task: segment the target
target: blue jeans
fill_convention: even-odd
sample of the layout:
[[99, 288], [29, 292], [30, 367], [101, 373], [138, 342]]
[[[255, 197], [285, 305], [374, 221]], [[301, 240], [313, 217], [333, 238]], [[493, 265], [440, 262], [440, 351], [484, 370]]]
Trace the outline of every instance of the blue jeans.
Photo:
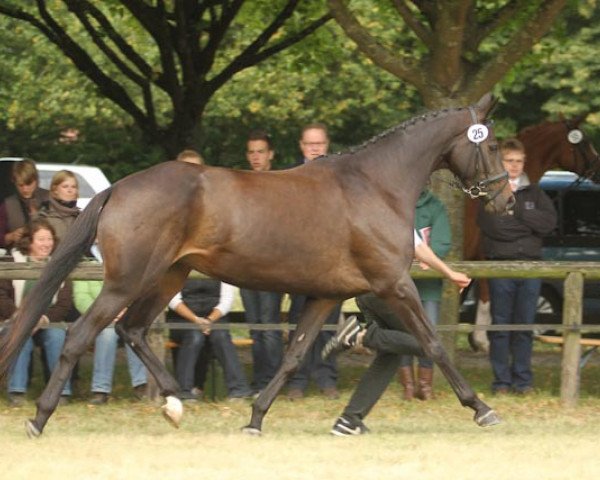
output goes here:
[[[29, 381], [29, 367], [31, 360], [31, 356], [33, 349], [33, 341], [30, 336], [22, 348], [12, 369], [8, 383], [8, 391], [15, 393], [26, 393]], [[40, 340], [44, 350], [48, 367], [52, 372], [58, 363], [67, 332], [61, 328], [48, 328], [39, 331], [35, 334]], [[68, 380], [62, 392], [62, 395], [71, 395], [71, 382]]]
[[[533, 335], [532, 331], [489, 331], [488, 336], [490, 343], [489, 355], [494, 377], [491, 390], [497, 390], [501, 388], [511, 388], [518, 392], [530, 388], [533, 381], [533, 375], [531, 369], [532, 341]], [[490, 293], [490, 306], [493, 325], [530, 324], [534, 323], [541, 283], [541, 279], [489, 279]]]
[[[303, 361], [294, 375], [288, 382], [288, 389], [299, 389], [303, 391], [307, 388], [311, 376], [319, 388], [322, 389], [336, 387], [338, 375], [337, 365], [335, 360], [335, 356], [330, 356], [327, 360], [323, 360], [321, 356], [321, 352], [329, 340], [335, 335], [335, 331], [321, 331], [318, 334], [313, 345], [309, 348]], [[296, 295], [292, 297], [292, 303], [290, 310], [289, 323], [296, 324], [307, 298], [304, 296]], [[341, 311], [341, 303], [331, 313], [325, 321], [325, 325], [337, 325]], [[293, 332], [290, 336], [290, 343], [293, 338]]]
[[[249, 385], [242, 365], [238, 357], [236, 348], [232, 341], [229, 331], [213, 329], [209, 336], [213, 353], [223, 368], [225, 382], [229, 398], [248, 397], [253, 393]], [[189, 392], [194, 387], [195, 379], [194, 375], [196, 368], [202, 368], [197, 363], [201, 350], [206, 347], [207, 337], [199, 330], [171, 330], [170, 337], [179, 344], [175, 357], [175, 375], [182, 391]], [[228, 322], [227, 317], [223, 317], [219, 321]]]
[[[281, 363], [283, 354], [283, 342], [281, 330], [250, 330], [250, 335], [253, 341], [252, 349], [253, 365], [253, 389], [257, 391], [264, 389], [275, 375]], [[252, 324], [281, 324], [281, 316], [280, 318], [282, 294], [270, 292], [241, 289], [240, 292], [245, 311], [246, 322]]]
[[[440, 301], [430, 300], [423, 300], [422, 304], [428, 319], [433, 325], [437, 325], [439, 319], [440, 305]], [[418, 363], [419, 367], [426, 368], [433, 368], [433, 361], [427, 357], [421, 356], [423, 357], [418, 357]], [[409, 355], [402, 355], [400, 366], [412, 366], [413, 362], [413, 356]]]
[[[252, 391], [249, 385], [242, 365], [239, 359], [236, 348], [232, 341], [229, 330], [212, 330], [210, 334], [210, 340], [213, 352], [223, 369], [227, 389], [229, 398], [247, 397], [252, 395]], [[225, 316], [224, 322], [228, 321]], [[219, 321], [224, 321], [222, 317]]]
[[[118, 340], [118, 335], [113, 327], [109, 327], [102, 330], [95, 340], [94, 361], [91, 391], [99, 393], [111, 393]], [[147, 383], [147, 378], [145, 366], [129, 346], [125, 346], [131, 382], [133, 387], [139, 386]]]
[[175, 377], [180, 387], [183, 392], [190, 392], [195, 385], [195, 370], [197, 361], [201, 350], [205, 344], [205, 335], [199, 330], [177, 330], [173, 329], [170, 334], [170, 338], [179, 344], [174, 357]]

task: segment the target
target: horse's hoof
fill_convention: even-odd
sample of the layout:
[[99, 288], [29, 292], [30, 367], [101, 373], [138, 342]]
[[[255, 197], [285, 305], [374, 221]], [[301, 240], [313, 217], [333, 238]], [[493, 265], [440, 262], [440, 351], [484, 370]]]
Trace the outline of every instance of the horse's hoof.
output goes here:
[[240, 430], [244, 433], [253, 436], [260, 436], [262, 435], [262, 431], [258, 428], [249, 426], [245, 426]]
[[496, 425], [502, 423], [499, 417], [494, 410], [491, 409], [486, 412], [480, 416], [475, 415], [474, 419], [477, 424], [482, 427], [487, 427]]
[[170, 424], [176, 428], [180, 428], [179, 427], [183, 413], [183, 406], [180, 400], [173, 396], [166, 397], [166, 403], [162, 407], [162, 412], [164, 417]]
[[36, 427], [32, 420], [26, 420], [24, 426], [25, 424], [26, 435], [27, 433], [28, 438], [37, 438], [41, 435], [41, 431]]

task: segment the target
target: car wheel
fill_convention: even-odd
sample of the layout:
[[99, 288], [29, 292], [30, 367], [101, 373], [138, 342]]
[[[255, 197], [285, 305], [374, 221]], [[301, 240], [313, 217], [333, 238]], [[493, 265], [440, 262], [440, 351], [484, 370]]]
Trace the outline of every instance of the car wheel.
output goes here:
[[[538, 298], [537, 307], [536, 323], [541, 324], [557, 324], [561, 322], [562, 312], [562, 300], [555, 290], [551, 287], [543, 284]], [[536, 329], [535, 334], [541, 334], [545, 332]]]

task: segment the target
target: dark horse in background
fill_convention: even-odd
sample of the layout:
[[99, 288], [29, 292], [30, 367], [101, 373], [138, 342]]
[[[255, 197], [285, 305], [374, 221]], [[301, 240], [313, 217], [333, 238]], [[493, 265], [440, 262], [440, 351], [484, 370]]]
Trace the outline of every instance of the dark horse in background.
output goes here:
[[[537, 183], [546, 171], [554, 169], [560, 169], [576, 173], [595, 182], [600, 184], [600, 162], [598, 155], [593, 146], [579, 127], [586, 115], [570, 119], [561, 118], [556, 121], [545, 121], [539, 124], [527, 127], [518, 132], [517, 137], [524, 145], [526, 152], [526, 160], [524, 170], [532, 183]], [[471, 200], [466, 200], [465, 207], [464, 240], [463, 256], [465, 260], [484, 260], [481, 248], [481, 233], [476, 222], [478, 202]], [[491, 323], [489, 309], [489, 293], [488, 284], [485, 279], [478, 279], [476, 286], [479, 300], [476, 316], [476, 325], [486, 325]], [[470, 341], [473, 348], [487, 351], [488, 346], [487, 333], [482, 330], [476, 330], [470, 337]]]
[[[175, 396], [180, 387], [147, 345], [145, 335], [149, 325], [183, 284], [192, 268], [231, 284], [253, 289], [310, 295], [279, 371], [253, 404], [251, 421], [244, 431], [259, 435], [264, 416], [288, 377], [295, 371], [333, 307], [342, 300], [371, 291], [387, 301], [441, 369], [463, 405], [475, 410], [474, 421], [482, 427], [500, 422], [495, 412], [482, 402], [451, 363], [422, 308], [409, 271], [413, 257], [413, 227], [416, 202], [433, 169], [449, 168], [462, 180], [467, 192], [481, 195], [488, 209], [503, 214], [513, 201], [492, 130], [487, 137], [479, 135], [493, 101], [487, 94], [475, 106], [433, 112], [406, 122], [348, 153], [328, 156], [291, 170], [263, 173], [167, 162], [125, 178], [94, 198], [63, 239], [0, 341], [0, 375], [5, 376], [17, 352], [50, 302], [52, 295], [96, 237], [104, 258], [104, 287], [95, 302], [69, 329], [60, 361], [37, 403], [36, 418], [25, 423], [29, 436], [39, 436], [54, 410], [74, 364], [98, 334], [127, 306], [127, 311], [116, 326], [119, 335], [132, 347], [155, 378], [161, 393], [167, 399], [163, 412], [176, 426], [181, 418], [182, 404]], [[470, 126], [481, 141], [475, 143], [466, 136]]]

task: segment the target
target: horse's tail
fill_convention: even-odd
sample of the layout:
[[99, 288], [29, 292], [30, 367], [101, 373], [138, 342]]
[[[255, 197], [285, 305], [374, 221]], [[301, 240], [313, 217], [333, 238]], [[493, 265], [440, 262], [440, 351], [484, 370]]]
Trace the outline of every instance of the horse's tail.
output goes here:
[[40, 275], [39, 279], [24, 299], [22, 304], [4, 329], [0, 331], [0, 380], [5, 378], [14, 359], [40, 318], [48, 308], [54, 295], [70, 272], [75, 268], [81, 257], [90, 247], [95, 239], [98, 222], [102, 211], [112, 192], [112, 186], [95, 196], [69, 229]]

